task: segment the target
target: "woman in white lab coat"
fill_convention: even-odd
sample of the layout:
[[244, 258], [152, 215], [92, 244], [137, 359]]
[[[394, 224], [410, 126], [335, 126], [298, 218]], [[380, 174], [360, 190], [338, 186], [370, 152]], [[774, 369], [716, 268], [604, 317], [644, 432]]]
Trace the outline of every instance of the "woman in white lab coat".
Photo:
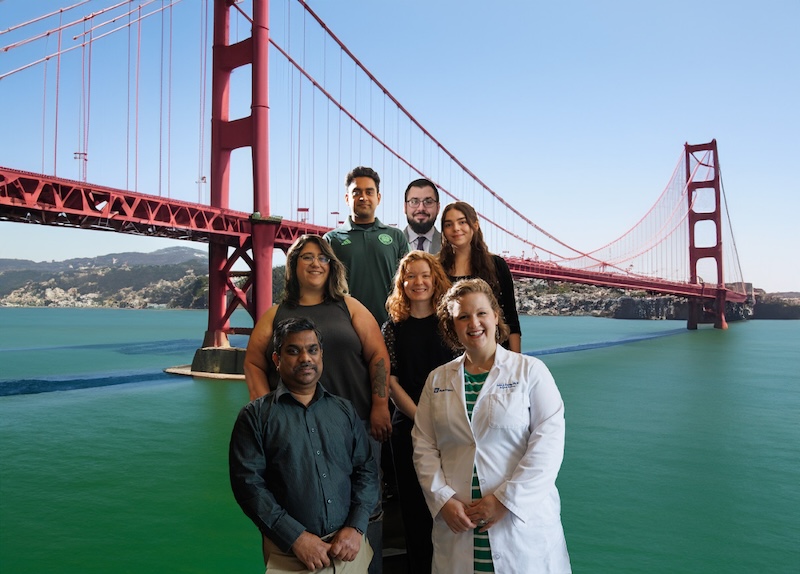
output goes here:
[[570, 573], [571, 569], [560, 517], [560, 501], [555, 482], [564, 456], [564, 404], [551, 374], [539, 359], [508, 351], [498, 344], [509, 334], [490, 286], [480, 278], [457, 282], [444, 297], [437, 311], [443, 331], [450, 341], [465, 351], [461, 357], [434, 370], [428, 378], [419, 403], [412, 432], [415, 468], [433, 519], [433, 574], [476, 572], [517, 573]]

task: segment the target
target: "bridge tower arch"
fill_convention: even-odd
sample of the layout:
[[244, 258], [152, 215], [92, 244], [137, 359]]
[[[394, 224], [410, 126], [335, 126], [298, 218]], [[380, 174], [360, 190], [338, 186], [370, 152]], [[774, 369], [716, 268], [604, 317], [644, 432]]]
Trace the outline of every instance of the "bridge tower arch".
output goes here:
[[[688, 329], [696, 329], [699, 322], [711, 322], [704, 319], [709, 313], [713, 318], [714, 328], [727, 329], [727, 324], [725, 316], [726, 292], [723, 276], [721, 197], [721, 181], [716, 138], [709, 143], [693, 145], [685, 143], [685, 166], [687, 182], [690, 284], [702, 284], [697, 270], [699, 260], [708, 258], [714, 259], [716, 266], [717, 282], [715, 295], [711, 309], [706, 306], [708, 299], [693, 297], [689, 299]], [[711, 245], [699, 247], [696, 241], [696, 227], [698, 222], [711, 221], [715, 227], [715, 242]], [[711, 178], [704, 180], [693, 180], [693, 161], [701, 161], [693, 154], [710, 152], [710, 163], [703, 164], [710, 168]], [[713, 190], [714, 206], [711, 211], [697, 211], [695, 207], [698, 190], [709, 189]]]

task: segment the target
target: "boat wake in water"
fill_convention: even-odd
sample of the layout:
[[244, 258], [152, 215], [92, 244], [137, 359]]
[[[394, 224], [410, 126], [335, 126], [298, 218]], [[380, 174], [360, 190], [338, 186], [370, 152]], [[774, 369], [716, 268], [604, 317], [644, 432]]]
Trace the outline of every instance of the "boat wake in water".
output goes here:
[[641, 341], [675, 335], [688, 332], [685, 328], [633, 336], [617, 340], [593, 342], [554, 348], [544, 349], [524, 352], [523, 354], [537, 357], [539, 356], [580, 351], [596, 349], [628, 344]]
[[0, 396], [20, 395], [93, 388], [132, 383], [153, 382], [161, 382], [174, 379], [172, 375], [167, 374], [160, 370], [149, 370], [112, 372], [108, 373], [45, 377], [26, 379], [18, 379], [0, 380]]

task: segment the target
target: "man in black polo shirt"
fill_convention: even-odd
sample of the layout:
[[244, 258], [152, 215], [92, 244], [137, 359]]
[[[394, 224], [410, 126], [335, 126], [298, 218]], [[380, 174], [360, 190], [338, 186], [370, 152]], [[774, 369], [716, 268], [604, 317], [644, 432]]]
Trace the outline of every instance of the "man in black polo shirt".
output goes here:
[[366, 573], [373, 552], [364, 537], [370, 514], [378, 499], [378, 476], [364, 427], [350, 402], [327, 392], [319, 382], [322, 371], [322, 340], [313, 323], [306, 319], [292, 318], [278, 323], [273, 334], [274, 358], [281, 380], [276, 390], [251, 402], [240, 411], [232, 433], [229, 455], [231, 485], [237, 502], [262, 533], [267, 572], [318, 571], [322, 568], [335, 568], [336, 572]]

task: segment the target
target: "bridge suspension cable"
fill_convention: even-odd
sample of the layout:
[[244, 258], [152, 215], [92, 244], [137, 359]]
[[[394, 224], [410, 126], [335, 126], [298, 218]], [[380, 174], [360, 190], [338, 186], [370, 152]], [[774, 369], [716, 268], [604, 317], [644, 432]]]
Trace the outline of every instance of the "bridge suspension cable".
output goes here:
[[741, 266], [741, 262], [733, 231], [724, 183], [722, 176], [721, 166], [719, 169], [720, 173], [721, 187], [724, 210], [725, 218], [725, 231], [729, 236], [729, 243], [730, 248], [725, 250], [726, 262], [725, 268], [729, 269], [733, 268], [735, 270], [733, 276], [725, 278], [726, 282], [731, 283], [739, 283], [744, 290], [744, 275]]
[[[542, 261], [568, 268], [621, 274], [687, 280], [687, 214], [704, 200], [700, 191], [689, 198], [684, 164], [680, 162], [671, 180], [649, 212], [617, 239], [593, 250], [578, 249], [538, 225], [523, 210], [513, 206], [502, 192], [491, 188], [425, 127], [355, 55], [303, 0], [273, 0], [270, 4], [270, 204], [271, 214], [331, 228], [343, 219], [343, 175], [357, 165], [371, 165], [382, 175], [380, 216], [386, 223], [404, 226], [402, 192], [410, 180], [425, 176], [438, 184], [444, 198], [470, 202], [478, 211], [488, 244], [494, 252], [524, 260]], [[16, 52], [41, 40], [46, 53], [0, 73], [1, 81], [43, 62], [45, 95], [42, 105], [42, 150], [47, 131], [53, 139], [53, 171], [64, 155], [58, 135], [71, 120], [60, 108], [71, 109], [76, 95], [62, 90], [68, 53], [81, 47], [81, 84], [76, 133], [81, 164], [78, 179], [87, 180], [88, 150], [110, 156], [114, 146], [92, 144], [95, 126], [114, 122], [93, 108], [98, 94], [110, 89], [99, 82], [119, 82], [118, 92], [127, 98], [125, 170], [119, 169], [111, 185], [173, 196], [173, 111], [185, 116], [184, 103], [192, 99], [199, 108], [194, 133], [183, 126], [179, 145], [197, 141], [197, 163], [186, 170], [197, 187], [197, 203], [203, 203], [209, 120], [206, 107], [209, 61], [209, 1], [193, 4], [199, 13], [199, 32], [185, 10], [177, 18], [172, 11], [182, 0], [129, 0], [29, 33], [28, 37], [8, 42], [3, 51]], [[182, 105], [173, 109], [173, 25], [191, 21], [199, 44], [197, 80], [180, 99]], [[94, 43], [127, 29], [128, 66], [125, 81], [101, 66], [102, 52], [94, 49]], [[250, 114], [245, 105], [253, 90], [246, 75], [234, 70], [230, 93], [233, 117]], [[252, 209], [248, 166], [231, 170], [237, 197], [232, 197], [230, 209]], [[252, 22], [245, 9], [249, 2], [230, 4], [234, 26]], [[690, 165], [690, 178], [713, 166], [702, 156]], [[56, 59], [55, 97], [46, 95], [51, 81], [47, 63]], [[159, 35], [143, 25], [155, 13], [161, 16]], [[79, 2], [49, 15], [60, 17], [87, 2]], [[156, 38], [161, 59], [154, 66], [150, 52]], [[70, 40], [62, 35], [80, 23], [84, 29]], [[20, 31], [27, 23], [48, 21], [46, 15], [1, 32]], [[732, 236], [726, 240], [726, 255], [737, 255]], [[140, 174], [140, 165], [158, 166], [154, 174]], [[60, 41], [57, 50], [47, 49], [52, 38]], [[741, 274], [738, 261], [725, 266]], [[175, 197], [189, 200], [184, 188]], [[178, 49], [197, 43], [178, 42]], [[50, 105], [55, 112], [55, 121], [49, 115]], [[42, 172], [46, 162], [42, 151]]]
[[[43, 63], [42, 137], [42, 151], [41, 171], [47, 171], [45, 152], [48, 128], [52, 133], [52, 171], [57, 174], [64, 150], [60, 134], [66, 123], [74, 125], [68, 132], [75, 137], [76, 145], [70, 152], [78, 167], [76, 180], [88, 180], [89, 148], [95, 132], [93, 94], [97, 77], [106, 84], [107, 71], [103, 70], [96, 76], [96, 61], [95, 43], [106, 38], [117, 36], [119, 31], [128, 30], [128, 39], [127, 92], [120, 100], [127, 100], [125, 168], [119, 173], [125, 173], [125, 188], [139, 188], [140, 145], [139, 130], [142, 119], [139, 106], [143, 87], [142, 26], [151, 16], [160, 15], [160, 30], [157, 37], [158, 73], [150, 75], [157, 77], [157, 87], [147, 94], [158, 94], [157, 119], [149, 126], [156, 126], [157, 144], [147, 149], [157, 151], [156, 185], [160, 194], [171, 195], [172, 165], [173, 8], [183, 0], [123, 0], [77, 17], [65, 18], [68, 12], [87, 3], [82, 2], [33, 18], [2, 31], [16, 35], [27, 30], [27, 36], [10, 41], [0, 50], [11, 53], [23, 50], [29, 46], [44, 42], [44, 54], [27, 60], [11, 69], [0, 70], [0, 80], [6, 80]], [[55, 59], [56, 67], [52, 94], [48, 95], [49, 77], [48, 63]], [[64, 58], [79, 48], [81, 56], [69, 63]], [[47, 49], [50, 38], [55, 38], [58, 44], [55, 50]], [[70, 84], [70, 93], [63, 92], [62, 85], [67, 80]], [[52, 17], [58, 17], [58, 22], [51, 26], [45, 25]], [[63, 114], [75, 104], [77, 114]], [[83, 29], [70, 36], [69, 31], [80, 25]], [[52, 108], [53, 116], [48, 127], [48, 107]], [[104, 94], [109, 94], [108, 84], [99, 87]], [[115, 74], [127, 68], [116, 66]], [[148, 32], [148, 38], [156, 38], [156, 33]], [[104, 52], [101, 59], [108, 61]], [[70, 65], [70, 71], [61, 68]], [[80, 69], [74, 67], [79, 61]]]

